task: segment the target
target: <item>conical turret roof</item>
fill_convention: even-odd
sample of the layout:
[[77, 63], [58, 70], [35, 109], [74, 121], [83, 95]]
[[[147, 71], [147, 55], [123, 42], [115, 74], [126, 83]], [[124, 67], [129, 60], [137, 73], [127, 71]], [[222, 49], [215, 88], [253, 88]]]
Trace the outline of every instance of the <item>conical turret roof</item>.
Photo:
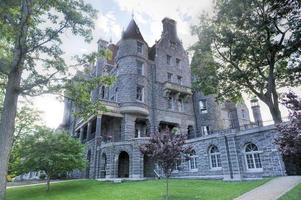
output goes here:
[[144, 41], [144, 39], [140, 32], [139, 28], [136, 23], [134, 19], [132, 19], [129, 24], [126, 30], [123, 32], [122, 39], [135, 39], [139, 40]]

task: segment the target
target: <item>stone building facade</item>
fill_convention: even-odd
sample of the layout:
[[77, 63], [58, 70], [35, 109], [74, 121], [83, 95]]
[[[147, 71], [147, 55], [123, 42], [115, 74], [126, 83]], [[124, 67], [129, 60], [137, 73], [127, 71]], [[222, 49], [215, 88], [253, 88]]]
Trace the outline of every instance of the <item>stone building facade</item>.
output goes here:
[[179, 164], [173, 174], [174, 177], [195, 177], [218, 178], [228, 180], [235, 180], [273, 176], [284, 175], [285, 171], [281, 157], [272, 140], [278, 135], [273, 126], [262, 126], [260, 110], [254, 99], [252, 107], [256, 123], [250, 121], [248, 109], [244, 103], [236, 104], [229, 102], [217, 104], [213, 96], [205, 96], [199, 92], [193, 92], [191, 86], [192, 79], [188, 56], [177, 34], [176, 21], [165, 17], [162, 21], [163, 27], [161, 38], [150, 48], [146, 42], [133, 18], [117, 44], [112, 44], [102, 40], [98, 41], [98, 51], [108, 50], [112, 51], [112, 59], [101, 58], [91, 69], [91, 75], [96, 76], [114, 75], [118, 80], [110, 87], [100, 86], [91, 92], [91, 99], [98, 101], [102, 101], [109, 111], [98, 116], [92, 116], [86, 121], [73, 117], [72, 112], [76, 109], [71, 101], [66, 99], [64, 121], [62, 125], [74, 137], [79, 138], [86, 147], [87, 169], [83, 172], [73, 173], [73, 175], [90, 178], [138, 178], [153, 177], [160, 175], [160, 171], [152, 160], [139, 151], [139, 146], [147, 142], [150, 134], [167, 128], [173, 131], [178, 131], [189, 134], [187, 143], [193, 145], [195, 154], [190, 159]]

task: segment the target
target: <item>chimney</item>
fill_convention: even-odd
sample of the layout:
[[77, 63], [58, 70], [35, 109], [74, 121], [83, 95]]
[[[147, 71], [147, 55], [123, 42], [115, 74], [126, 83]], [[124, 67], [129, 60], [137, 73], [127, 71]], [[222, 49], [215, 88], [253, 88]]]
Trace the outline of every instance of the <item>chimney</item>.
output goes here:
[[162, 20], [163, 28], [162, 36], [166, 36], [173, 42], [180, 42], [177, 35], [176, 21], [172, 19], [168, 18], [165, 18]]
[[263, 124], [260, 108], [258, 101], [259, 100], [255, 97], [253, 98], [252, 98], [250, 102], [251, 102], [251, 107], [253, 115], [253, 117], [256, 125], [257, 124], [259, 126], [263, 126]]

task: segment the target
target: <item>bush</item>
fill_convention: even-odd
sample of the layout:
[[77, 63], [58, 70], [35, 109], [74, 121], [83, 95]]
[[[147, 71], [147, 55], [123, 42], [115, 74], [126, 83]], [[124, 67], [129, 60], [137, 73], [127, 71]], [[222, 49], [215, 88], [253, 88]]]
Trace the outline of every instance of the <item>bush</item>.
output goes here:
[[44, 174], [40, 174], [39, 178], [42, 180], [45, 180], [46, 179], [46, 175]]

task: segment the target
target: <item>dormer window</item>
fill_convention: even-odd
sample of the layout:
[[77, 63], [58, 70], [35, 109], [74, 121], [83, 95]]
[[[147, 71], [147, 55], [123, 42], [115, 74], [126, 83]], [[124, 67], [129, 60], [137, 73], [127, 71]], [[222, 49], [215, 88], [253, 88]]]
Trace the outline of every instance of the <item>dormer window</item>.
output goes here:
[[138, 53], [142, 54], [143, 52], [143, 43], [138, 41], [137, 42], [137, 53]]
[[166, 57], [167, 60], [166, 61], [169, 66], [171, 62], [171, 57], [172, 56], [168, 55]]

